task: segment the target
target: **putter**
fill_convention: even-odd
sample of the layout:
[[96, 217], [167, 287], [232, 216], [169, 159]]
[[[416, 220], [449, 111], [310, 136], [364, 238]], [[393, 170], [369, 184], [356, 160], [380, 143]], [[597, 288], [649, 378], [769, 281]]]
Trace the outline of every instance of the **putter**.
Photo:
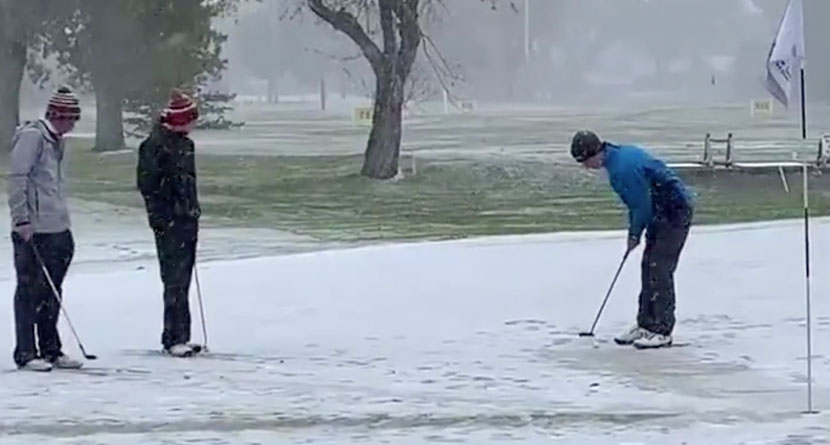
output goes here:
[[85, 349], [63, 305], [62, 299], [40, 254], [33, 240], [30, 241], [37, 260], [43, 272], [44, 273], [51, 288], [54, 298], [58, 301], [59, 307], [65, 318], [73, 334], [84, 357], [89, 360], [96, 360], [97, 356], [93, 354], [88, 354]]
[[599, 320], [613, 289], [618, 278], [630, 252], [631, 251], [627, 251], [624, 255], [608, 290], [596, 316], [593, 323], [590, 331], [586, 332], [580, 332], [578, 337], [594, 337], [594, 333]]

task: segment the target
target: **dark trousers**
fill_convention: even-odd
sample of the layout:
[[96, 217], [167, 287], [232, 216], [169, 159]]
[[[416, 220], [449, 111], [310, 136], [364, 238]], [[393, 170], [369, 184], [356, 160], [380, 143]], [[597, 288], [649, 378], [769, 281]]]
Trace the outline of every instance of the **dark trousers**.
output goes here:
[[671, 335], [675, 325], [675, 297], [674, 274], [691, 226], [692, 210], [688, 209], [680, 216], [672, 220], [658, 219], [646, 230], [646, 243], [642, 259], [642, 286], [639, 298], [638, 326], [655, 333], [665, 335]]
[[198, 234], [198, 219], [176, 219], [172, 225], [159, 229], [154, 229], [155, 238], [162, 282], [164, 287], [163, 296], [164, 305], [163, 328], [161, 343], [166, 348], [189, 342], [191, 327], [191, 319], [189, 307], [189, 291], [195, 259]]
[[59, 233], [35, 234], [29, 243], [16, 233], [12, 233], [13, 249], [17, 283], [14, 299], [14, 306], [16, 337], [16, 347], [13, 355], [15, 363], [20, 366], [35, 358], [41, 358], [51, 361], [61, 355], [62, 346], [57, 326], [60, 312], [60, 306], [35, 255], [32, 243], [35, 245], [59, 293], [62, 298], [62, 284], [74, 255], [74, 240], [70, 231]]

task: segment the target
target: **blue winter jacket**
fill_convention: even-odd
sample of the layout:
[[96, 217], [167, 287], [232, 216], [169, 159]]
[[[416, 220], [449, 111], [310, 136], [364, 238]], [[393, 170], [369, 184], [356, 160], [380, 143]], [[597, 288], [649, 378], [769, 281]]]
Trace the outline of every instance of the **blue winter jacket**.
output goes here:
[[638, 146], [628, 145], [617, 145], [608, 142], [604, 143], [605, 149], [604, 166], [608, 172], [611, 186], [629, 209], [629, 238], [639, 240], [643, 231], [657, 221], [679, 222], [688, 217], [692, 204], [691, 196], [685, 185], [675, 173], [665, 163]]

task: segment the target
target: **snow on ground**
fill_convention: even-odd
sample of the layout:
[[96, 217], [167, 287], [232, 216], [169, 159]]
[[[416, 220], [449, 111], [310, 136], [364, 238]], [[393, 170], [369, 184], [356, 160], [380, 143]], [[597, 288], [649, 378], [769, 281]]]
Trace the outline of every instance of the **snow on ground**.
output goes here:
[[[83, 200], [71, 199], [70, 206], [76, 249], [73, 264], [73, 271], [110, 271], [114, 269], [141, 268], [156, 261], [154, 239], [144, 212], [138, 209]], [[271, 229], [231, 228], [213, 224], [209, 218], [204, 218], [200, 235], [202, 241], [199, 252], [200, 261], [245, 258], [321, 249], [329, 247], [340, 247], [335, 243], [325, 243], [313, 238]], [[2, 234], [0, 245], [0, 257], [12, 259], [12, 246], [10, 238], [10, 218], [0, 218], [0, 230]], [[0, 268], [0, 279], [14, 279], [14, 270], [10, 262], [7, 267]], [[0, 193], [0, 214], [8, 215], [7, 196]]]
[[[13, 343], [11, 311], [0, 311], [0, 352], [0, 438], [0, 444], [49, 442], [62, 444], [239, 443], [466, 443], [693, 444], [824, 444], [830, 437], [830, 343], [830, 281], [827, 277], [830, 220], [813, 224], [815, 404], [823, 413], [806, 417], [803, 261], [801, 226], [796, 222], [695, 229], [680, 265], [677, 340], [690, 345], [661, 351], [638, 351], [606, 343], [613, 334], [629, 325], [634, 314], [639, 272], [636, 260], [627, 264], [599, 328], [600, 345], [574, 334], [588, 328], [621, 256], [624, 237], [619, 233], [528, 236], [375, 247], [206, 263], [200, 266], [211, 353], [190, 360], [158, 356], [162, 308], [157, 267], [149, 259], [142, 270], [71, 271], [65, 289], [68, 311], [89, 352], [100, 355], [82, 371], [55, 371], [47, 375], [15, 372], [11, 358]], [[196, 298], [192, 298], [194, 341], [201, 338]], [[14, 281], [4, 277], [0, 287], [10, 307]], [[63, 320], [63, 338], [69, 352], [78, 351]]]

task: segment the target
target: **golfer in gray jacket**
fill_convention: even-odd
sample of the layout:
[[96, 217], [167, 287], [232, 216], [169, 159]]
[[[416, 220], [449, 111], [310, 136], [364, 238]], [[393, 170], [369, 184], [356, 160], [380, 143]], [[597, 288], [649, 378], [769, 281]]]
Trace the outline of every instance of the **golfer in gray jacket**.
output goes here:
[[8, 181], [8, 203], [11, 215], [12, 237], [17, 284], [14, 299], [14, 309], [16, 332], [16, 347], [12, 356], [19, 369], [34, 371], [49, 371], [54, 368], [79, 368], [83, 363], [64, 354], [57, 327], [60, 308], [58, 300], [43, 273], [35, 249], [59, 291], [74, 254], [74, 242], [70, 228], [70, 219], [64, 192], [64, 179], [61, 165], [64, 155], [64, 135], [73, 129], [81, 113], [78, 99], [69, 87], [61, 87], [51, 97], [43, 119], [25, 123], [17, 128], [12, 140]]

